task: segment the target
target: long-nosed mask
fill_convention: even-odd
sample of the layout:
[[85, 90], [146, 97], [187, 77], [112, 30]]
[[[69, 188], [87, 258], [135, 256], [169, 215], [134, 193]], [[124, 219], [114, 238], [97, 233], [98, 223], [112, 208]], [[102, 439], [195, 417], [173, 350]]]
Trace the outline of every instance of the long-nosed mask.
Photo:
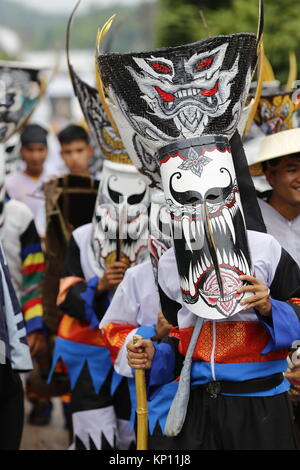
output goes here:
[[148, 256], [148, 221], [149, 191], [147, 186], [133, 165], [120, 164], [105, 160], [94, 215], [90, 255], [92, 263], [99, 276], [103, 275], [105, 268], [115, 261], [123, 260], [131, 267], [144, 261]]
[[41, 78], [40, 69], [12, 62], [0, 62], [0, 142], [3, 143], [14, 133], [19, 129], [32, 112], [40, 97], [44, 87], [44, 83]]
[[4, 183], [5, 173], [5, 157], [4, 143], [16, 132], [23, 126], [37, 104], [45, 87], [45, 83], [41, 73], [40, 69], [25, 65], [17, 62], [0, 62], [0, 161], [0, 232], [3, 225], [3, 209], [5, 193]]
[[195, 314], [206, 318], [219, 319], [233, 315], [242, 309], [240, 302], [244, 296], [237, 292], [242, 283], [239, 277], [252, 271], [242, 206], [240, 201], [238, 184], [231, 153], [230, 139], [236, 131], [245, 102], [256, 63], [261, 30], [258, 36], [245, 33], [214, 37], [188, 45], [148, 52], [125, 54], [107, 54], [98, 56], [98, 64], [104, 87], [112, 102], [112, 114], [118, 126], [131, 158], [145, 174], [147, 170], [154, 186], [163, 188], [171, 216], [175, 252], [184, 304]]

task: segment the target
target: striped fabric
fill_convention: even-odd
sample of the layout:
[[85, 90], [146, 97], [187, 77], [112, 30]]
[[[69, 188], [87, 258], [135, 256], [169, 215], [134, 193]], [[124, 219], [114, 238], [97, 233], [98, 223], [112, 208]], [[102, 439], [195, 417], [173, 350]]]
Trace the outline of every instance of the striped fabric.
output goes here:
[[26, 324], [27, 333], [31, 333], [35, 330], [44, 328], [42, 319], [43, 313], [41, 290], [41, 282], [42, 284], [45, 268], [45, 261], [34, 224], [31, 222], [28, 227], [21, 237], [21, 243], [22, 247], [21, 251], [22, 269], [22, 287], [21, 304], [22, 310]]

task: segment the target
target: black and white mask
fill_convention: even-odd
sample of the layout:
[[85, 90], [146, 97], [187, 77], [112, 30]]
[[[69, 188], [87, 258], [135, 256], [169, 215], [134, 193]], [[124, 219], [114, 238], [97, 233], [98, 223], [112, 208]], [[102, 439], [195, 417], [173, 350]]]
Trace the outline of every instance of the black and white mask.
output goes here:
[[244, 295], [236, 293], [242, 283], [238, 276], [251, 273], [251, 264], [241, 203], [228, 138], [222, 137], [206, 136], [167, 146], [160, 151], [161, 172], [165, 193], [171, 216], [174, 243], [183, 300], [190, 311], [205, 318], [219, 319], [233, 315], [243, 308], [239, 304]]
[[0, 62], [0, 232], [4, 221], [4, 211], [5, 188], [4, 186], [6, 159], [4, 144], [13, 134], [19, 130], [34, 109], [40, 97], [42, 90], [42, 86], [40, 78], [40, 70], [24, 66], [18, 63]]
[[15, 63], [0, 62], [0, 143], [5, 142], [12, 134], [18, 130], [33, 110], [37, 103], [41, 94], [40, 70], [23, 66]]
[[223, 319], [235, 314], [243, 308], [240, 304], [243, 296], [237, 292], [242, 283], [238, 276], [252, 273], [244, 219], [229, 141], [236, 131], [242, 114], [257, 59], [257, 53], [262, 27], [261, 22], [258, 38], [253, 34], [238, 34], [214, 37], [188, 45], [134, 54], [108, 54], [99, 56], [98, 65], [105, 89], [113, 105], [112, 112], [132, 161], [143, 174], [148, 176], [153, 186], [163, 189], [171, 216], [175, 254], [180, 278], [181, 289], [184, 303], [193, 314], [210, 319]]
[[161, 189], [159, 181], [159, 171], [155, 164], [155, 152], [162, 146], [172, 142], [204, 134], [232, 136], [240, 119], [251, 80], [251, 76], [257, 59], [256, 51], [257, 43], [255, 35], [249, 34], [237, 34], [230, 36], [223, 36], [211, 38], [191, 44], [177, 47], [133, 54], [108, 54], [99, 56], [98, 63], [103, 83], [114, 107], [111, 107], [112, 114], [119, 129], [124, 143], [134, 164], [146, 173], [152, 185]]
[[98, 275], [102, 276], [106, 267], [113, 262], [122, 259], [132, 266], [136, 265], [144, 261], [148, 256], [148, 221], [149, 191], [147, 186], [133, 165], [121, 164], [105, 160], [94, 214], [91, 247], [90, 253], [92, 263]]

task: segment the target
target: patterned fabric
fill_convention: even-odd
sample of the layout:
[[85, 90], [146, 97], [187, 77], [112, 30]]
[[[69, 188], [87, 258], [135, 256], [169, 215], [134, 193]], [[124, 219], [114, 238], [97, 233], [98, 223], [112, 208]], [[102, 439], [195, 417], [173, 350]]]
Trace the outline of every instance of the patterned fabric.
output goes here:
[[22, 310], [26, 324], [26, 328], [28, 333], [43, 327], [43, 320], [42, 322], [43, 310], [41, 292], [41, 284], [43, 279], [45, 268], [45, 261], [37, 233], [33, 221], [21, 237], [22, 251], [21, 249], [22, 271], [23, 276], [21, 290], [22, 288], [21, 302]]
[[40, 239], [33, 220], [33, 215], [30, 209], [22, 202], [15, 200], [9, 200], [5, 203], [4, 210], [4, 222], [2, 234], [3, 246], [11, 276], [12, 282], [21, 305], [26, 325], [27, 333], [43, 328], [43, 323], [42, 319], [43, 313], [41, 288], [45, 267], [45, 262], [40, 243]]
[[0, 245], [0, 324], [1, 354], [5, 357], [1, 357], [1, 362], [6, 359], [9, 359], [14, 370], [24, 371], [28, 371], [32, 369], [32, 364], [29, 349], [27, 344], [25, 328], [23, 318], [17, 298], [11, 280], [8, 268], [1, 243]]

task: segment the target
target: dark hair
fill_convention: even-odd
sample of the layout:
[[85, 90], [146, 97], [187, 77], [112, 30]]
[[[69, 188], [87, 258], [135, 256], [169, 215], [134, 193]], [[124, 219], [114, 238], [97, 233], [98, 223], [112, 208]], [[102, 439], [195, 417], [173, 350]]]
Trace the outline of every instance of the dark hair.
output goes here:
[[47, 135], [48, 133], [46, 129], [37, 124], [30, 124], [26, 126], [25, 126], [20, 136], [21, 144], [22, 147], [32, 144], [42, 144], [46, 146], [47, 148]]
[[286, 155], [284, 155], [284, 156], [272, 159], [271, 160], [262, 162], [262, 168], [264, 172], [270, 167], [274, 168], [275, 167], [279, 165], [279, 164], [282, 160], [283, 159], [287, 157], [295, 159], [300, 159], [300, 152], [295, 153]]
[[83, 141], [87, 143], [85, 144], [90, 144], [89, 136], [88, 134], [82, 126], [72, 124], [63, 129], [58, 135], [58, 139], [61, 145], [65, 143], [70, 143], [76, 141]]

